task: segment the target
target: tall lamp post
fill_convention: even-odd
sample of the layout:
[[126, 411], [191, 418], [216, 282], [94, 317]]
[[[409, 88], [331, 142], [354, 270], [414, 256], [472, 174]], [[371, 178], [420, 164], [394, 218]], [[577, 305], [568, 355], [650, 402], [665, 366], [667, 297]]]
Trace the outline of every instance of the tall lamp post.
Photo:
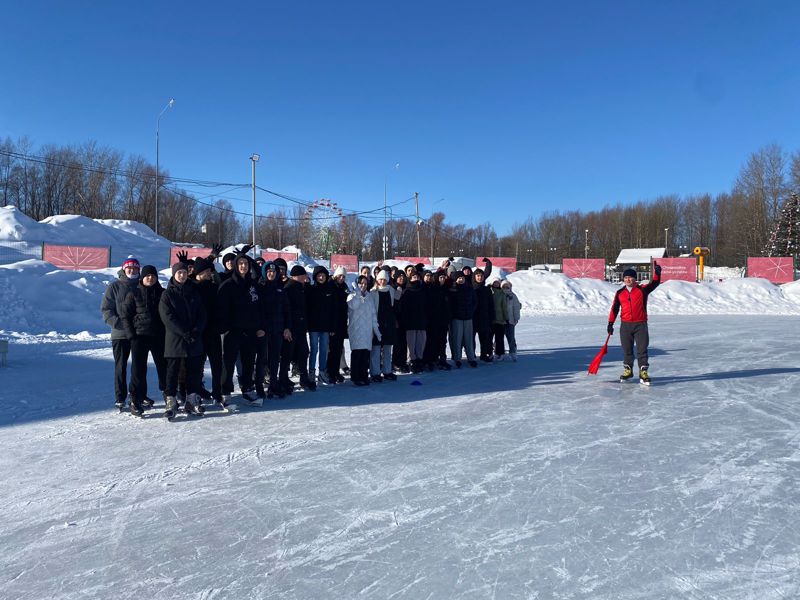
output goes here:
[[156, 164], [156, 176], [155, 205], [155, 232], [157, 236], [159, 232], [159, 190], [160, 186], [159, 179], [160, 155], [160, 120], [163, 115], [168, 109], [172, 108], [175, 102], [174, 98], [170, 98], [166, 106], [162, 110], [158, 116], [157, 121], [157, 128], [156, 137], [157, 141]]
[[588, 259], [588, 253], [589, 249], [588, 238], [589, 229], [585, 229], [585, 259]]
[[[387, 212], [388, 190], [388, 172], [385, 176], [384, 197], [384, 215], [383, 238], [383, 260], [386, 261], [387, 247], [388, 243], [387, 232], [386, 225], [387, 227]], [[399, 163], [396, 163], [393, 168], [393, 170], [399, 169], [400, 165]]]
[[250, 158], [252, 165], [252, 234], [253, 256], [256, 259], [256, 164], [260, 159], [260, 154], [253, 153]]
[[665, 238], [665, 256], [669, 255], [668, 254], [668, 250], [667, 252], [668, 246], [668, 234], [669, 228], [665, 226], [664, 230]]

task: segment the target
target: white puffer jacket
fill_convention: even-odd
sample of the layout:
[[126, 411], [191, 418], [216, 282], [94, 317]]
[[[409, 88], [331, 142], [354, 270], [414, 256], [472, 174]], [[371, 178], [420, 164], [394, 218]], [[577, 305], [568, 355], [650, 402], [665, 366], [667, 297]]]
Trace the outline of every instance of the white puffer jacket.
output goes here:
[[521, 313], [521, 303], [515, 293], [507, 288], [502, 289], [506, 295], [508, 323], [515, 325], [520, 321]]
[[348, 333], [351, 350], [372, 350], [373, 332], [379, 340], [381, 336], [377, 318], [374, 300], [371, 293], [362, 296], [360, 291], [348, 295], [347, 303], [348, 309]]

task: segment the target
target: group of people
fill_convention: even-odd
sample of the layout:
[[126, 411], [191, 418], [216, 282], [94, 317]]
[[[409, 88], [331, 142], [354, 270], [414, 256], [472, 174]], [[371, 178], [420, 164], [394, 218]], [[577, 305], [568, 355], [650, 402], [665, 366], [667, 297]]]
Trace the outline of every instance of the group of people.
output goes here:
[[[203, 401], [213, 401], [226, 408], [231, 404], [235, 374], [244, 401], [260, 406], [266, 398], [282, 398], [296, 390], [291, 376], [298, 375], [300, 388], [314, 392], [318, 386], [344, 383], [346, 373], [356, 387], [397, 380], [396, 371], [404, 373], [451, 369], [447, 354], [448, 341], [454, 367], [461, 368], [464, 355], [470, 367], [477, 367], [479, 362], [516, 361], [515, 325], [519, 322], [521, 306], [510, 281], [497, 279], [487, 286], [493, 264], [485, 258], [483, 268], [457, 267], [450, 258], [434, 269], [421, 264], [400, 268], [384, 266], [362, 267], [352, 287], [347, 282], [347, 271], [339, 265], [331, 275], [325, 267], [315, 266], [310, 277], [304, 266], [296, 264], [290, 269], [282, 258], [266, 261], [249, 257], [249, 245], [223, 256], [224, 272], [216, 271], [217, 246], [209, 257], [192, 259], [180, 254], [166, 289], [161, 286], [154, 265], [141, 266], [134, 256], [124, 260], [118, 279], [109, 285], [100, 304], [104, 319], [110, 327], [115, 369], [115, 406], [139, 416], [154, 403], [147, 395], [147, 358], [152, 355], [165, 404], [165, 416], [172, 420], [181, 406], [187, 414], [204, 412]], [[207, 390], [202, 380], [207, 360], [211, 371], [211, 390]], [[349, 370], [343, 352], [348, 338], [351, 352]], [[127, 369], [129, 359], [131, 375], [128, 386]]]

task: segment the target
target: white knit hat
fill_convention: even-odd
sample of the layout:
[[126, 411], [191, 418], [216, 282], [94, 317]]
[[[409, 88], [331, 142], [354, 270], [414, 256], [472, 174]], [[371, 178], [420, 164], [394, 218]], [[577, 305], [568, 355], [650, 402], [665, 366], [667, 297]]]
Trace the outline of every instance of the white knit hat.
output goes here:
[[347, 272], [344, 266], [340, 265], [335, 268], [333, 277], [344, 276]]

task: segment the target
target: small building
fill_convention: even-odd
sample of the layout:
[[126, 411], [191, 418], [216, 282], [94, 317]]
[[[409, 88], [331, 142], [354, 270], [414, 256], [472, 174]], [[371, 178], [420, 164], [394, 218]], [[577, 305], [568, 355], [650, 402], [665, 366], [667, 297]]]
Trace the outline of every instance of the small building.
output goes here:
[[642, 248], [622, 249], [616, 260], [614, 271], [617, 276], [613, 279], [617, 281], [621, 279], [621, 274], [625, 269], [632, 268], [637, 271], [637, 280], [650, 279], [650, 270], [652, 259], [664, 258], [667, 250], [663, 248]]

